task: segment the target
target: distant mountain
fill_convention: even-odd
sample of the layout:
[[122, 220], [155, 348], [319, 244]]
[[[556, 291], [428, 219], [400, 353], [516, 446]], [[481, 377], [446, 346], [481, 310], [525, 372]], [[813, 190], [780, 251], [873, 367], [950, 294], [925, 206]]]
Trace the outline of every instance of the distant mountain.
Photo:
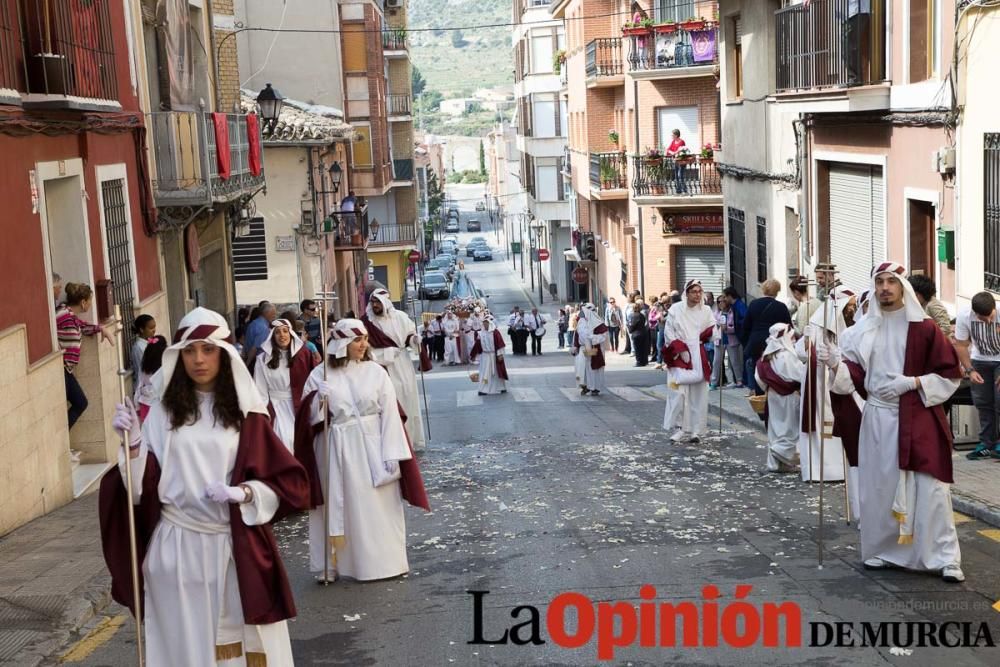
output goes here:
[[[511, 44], [511, 27], [480, 29], [467, 28], [460, 31], [440, 30], [410, 33], [411, 58], [427, 81], [427, 89], [442, 93], [445, 98], [468, 95], [478, 88], [488, 88], [513, 82], [513, 60]], [[504, 23], [511, 22], [511, 0], [409, 0], [409, 22], [411, 28], [442, 28]]]

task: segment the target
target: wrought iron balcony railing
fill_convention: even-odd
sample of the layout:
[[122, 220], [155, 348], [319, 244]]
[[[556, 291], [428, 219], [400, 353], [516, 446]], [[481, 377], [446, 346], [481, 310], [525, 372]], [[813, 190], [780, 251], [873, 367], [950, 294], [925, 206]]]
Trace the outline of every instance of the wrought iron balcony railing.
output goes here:
[[392, 51], [399, 50], [403, 50], [407, 49], [406, 31], [399, 29], [387, 30], [382, 32], [382, 39], [383, 49]]
[[618, 36], [608, 38], [598, 38], [588, 43], [586, 49], [586, 74], [587, 78], [622, 75], [623, 71], [622, 54], [622, 39]]
[[380, 225], [377, 229], [372, 231], [369, 247], [375, 246], [416, 245], [417, 237], [417, 227], [415, 223], [405, 223], [403, 224], [386, 224]]
[[623, 189], [627, 187], [627, 168], [626, 157], [623, 152], [606, 152], [604, 153], [590, 153], [590, 181], [592, 188], [602, 190], [610, 190]]
[[402, 94], [390, 94], [388, 97], [388, 111], [390, 116], [410, 115], [412, 111], [412, 99], [410, 95]]
[[370, 231], [368, 213], [368, 207], [364, 206], [352, 211], [336, 210], [329, 212], [327, 218], [323, 221], [324, 231], [328, 232], [332, 231], [334, 235], [334, 243], [336, 248], [345, 249], [363, 249], [367, 247], [370, 241]]
[[790, 5], [775, 12], [776, 88], [778, 92], [818, 88], [835, 88], [868, 85], [886, 80], [886, 0], [871, 0], [865, 3], [854, 0], [815, 0], [811, 3]]
[[644, 71], [670, 70], [716, 64], [718, 60], [717, 45], [717, 28], [710, 22], [694, 21], [679, 23], [658, 25], [641, 34], [629, 34], [629, 51], [628, 58], [629, 70], [633, 72]]
[[394, 176], [393, 180], [398, 181], [409, 181], [413, 180], [414, 169], [413, 171], [414, 162], [413, 159], [393, 159], [393, 170]]
[[635, 197], [652, 196], [692, 196], [722, 194], [721, 179], [715, 161], [695, 157], [687, 158], [676, 158], [666, 157], [651, 159], [644, 156], [632, 156], [633, 166], [633, 191]]

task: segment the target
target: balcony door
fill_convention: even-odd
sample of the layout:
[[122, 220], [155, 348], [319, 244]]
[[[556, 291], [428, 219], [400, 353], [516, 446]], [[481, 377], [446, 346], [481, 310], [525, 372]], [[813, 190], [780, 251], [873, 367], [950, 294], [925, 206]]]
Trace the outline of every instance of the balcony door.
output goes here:
[[699, 111], [697, 106], [688, 107], [673, 107], [657, 109], [657, 131], [658, 145], [665, 150], [671, 143], [673, 130], [678, 128], [681, 137], [692, 152], [697, 152], [700, 146], [701, 140], [699, 121]]

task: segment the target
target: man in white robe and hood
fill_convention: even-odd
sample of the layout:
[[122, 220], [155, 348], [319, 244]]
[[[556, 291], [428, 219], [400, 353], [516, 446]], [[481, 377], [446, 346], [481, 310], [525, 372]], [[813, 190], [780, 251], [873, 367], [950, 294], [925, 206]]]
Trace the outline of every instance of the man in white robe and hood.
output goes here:
[[686, 282], [683, 299], [671, 306], [667, 313], [663, 337], [667, 343], [664, 349], [664, 361], [668, 367], [668, 387], [670, 391], [665, 408], [664, 429], [676, 429], [670, 438], [676, 442], [695, 442], [707, 428], [708, 386], [711, 371], [703, 344], [712, 337], [716, 324], [716, 320], [710, 308], [704, 304], [703, 289], [700, 281], [692, 279]]
[[852, 334], [841, 341], [843, 348], [826, 342], [817, 345], [817, 357], [831, 370], [833, 391], [841, 395], [864, 390], [867, 399], [859, 430], [859, 465], [861, 508], [860, 533], [862, 558], [867, 569], [894, 567], [937, 572], [948, 582], [964, 581], [951, 501], [952, 465], [952, 437], [942, 406], [959, 386], [962, 373], [956, 350], [922, 308], [906, 278], [906, 268], [895, 262], [884, 262], [873, 267], [869, 310]]
[[798, 443], [800, 428], [800, 413], [799, 392], [801, 384], [805, 377], [805, 365], [796, 354], [793, 340], [795, 331], [785, 323], [776, 323], [770, 327], [765, 349], [755, 369], [755, 375], [758, 385], [767, 392], [767, 420], [768, 438], [767, 471], [772, 472], [792, 472], [799, 462]]
[[583, 306], [580, 321], [586, 320], [582, 333], [579, 322], [576, 333], [581, 347], [581, 355], [583, 356], [581, 388], [581, 395], [589, 394], [596, 396], [607, 389], [605, 374], [606, 361], [605, 356], [605, 350], [608, 346], [609, 329], [598, 313], [596, 306], [590, 302]]
[[445, 340], [445, 363], [450, 366], [456, 365], [461, 362], [461, 355], [460, 353], [463, 335], [461, 331], [461, 322], [452, 309], [449, 309], [445, 314], [442, 324]]
[[482, 320], [482, 330], [478, 332], [470, 353], [473, 360], [478, 359], [479, 385], [478, 395], [506, 394], [506, 383], [509, 379], [504, 360], [503, 351], [505, 347], [505, 343], [501, 334], [497, 329], [492, 315], [487, 314]]
[[420, 344], [415, 324], [411, 318], [393, 306], [389, 293], [383, 289], [376, 289], [370, 297], [365, 316], [362, 320], [368, 332], [370, 348], [373, 359], [387, 370], [391, 379], [398, 399], [407, 417], [405, 427], [414, 450], [422, 450], [425, 446], [425, 440], [416, 373], [409, 352], [420, 355]]

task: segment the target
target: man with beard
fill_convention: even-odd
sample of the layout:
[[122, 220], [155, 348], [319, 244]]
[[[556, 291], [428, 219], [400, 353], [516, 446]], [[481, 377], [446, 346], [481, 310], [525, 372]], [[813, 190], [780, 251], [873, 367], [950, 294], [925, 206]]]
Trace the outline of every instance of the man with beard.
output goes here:
[[832, 370], [832, 391], [839, 394], [865, 391], [867, 397], [859, 432], [859, 466], [861, 509], [861, 553], [866, 569], [898, 567], [922, 571], [937, 571], [946, 582], [963, 582], [960, 552], [951, 505], [952, 461], [952, 436], [941, 406], [958, 387], [962, 373], [956, 351], [924, 311], [906, 278], [906, 269], [898, 263], [884, 262], [873, 268], [869, 312], [842, 342], [843, 348], [823, 341], [817, 345], [816, 357]]
[[425, 443], [422, 416], [420, 410], [416, 373], [409, 355], [411, 349], [421, 357], [421, 367], [427, 369], [431, 361], [422, 355], [415, 324], [404, 312], [395, 309], [386, 289], [376, 289], [372, 294], [362, 321], [367, 329], [369, 346], [373, 359], [388, 371], [398, 400], [406, 415], [405, 427], [414, 450], [424, 449]]

